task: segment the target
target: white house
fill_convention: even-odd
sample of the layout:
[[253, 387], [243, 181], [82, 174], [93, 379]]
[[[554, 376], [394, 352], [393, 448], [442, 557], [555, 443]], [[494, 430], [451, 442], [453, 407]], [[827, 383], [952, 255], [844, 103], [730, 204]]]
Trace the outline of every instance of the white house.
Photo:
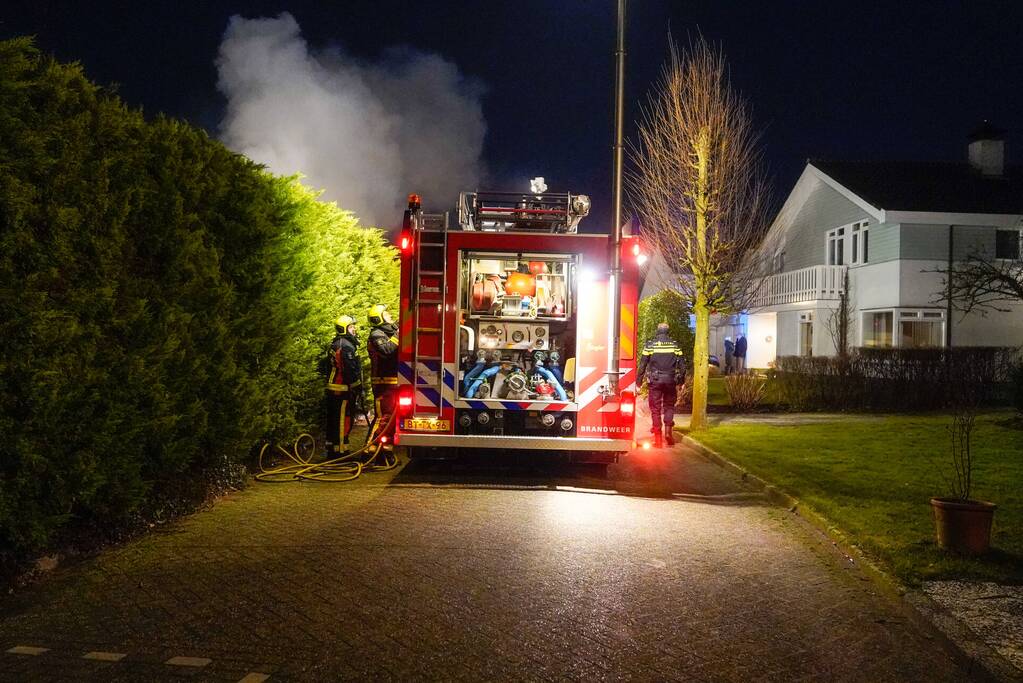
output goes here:
[[988, 258], [1020, 260], [1023, 235], [1023, 167], [1005, 168], [1002, 133], [985, 124], [969, 138], [968, 160], [960, 163], [809, 161], [773, 223], [761, 247], [766, 273], [749, 314], [716, 320], [712, 329], [711, 353], [723, 353], [723, 337], [745, 332], [749, 343], [749, 367], [766, 367], [779, 355], [833, 355], [836, 351], [834, 318], [848, 273], [850, 320], [848, 336], [850, 346], [925, 347], [956, 346], [1023, 346], [1023, 304], [1010, 305], [1011, 311], [963, 314], [954, 310], [948, 318], [941, 272], [950, 257], [959, 260], [973, 253]]

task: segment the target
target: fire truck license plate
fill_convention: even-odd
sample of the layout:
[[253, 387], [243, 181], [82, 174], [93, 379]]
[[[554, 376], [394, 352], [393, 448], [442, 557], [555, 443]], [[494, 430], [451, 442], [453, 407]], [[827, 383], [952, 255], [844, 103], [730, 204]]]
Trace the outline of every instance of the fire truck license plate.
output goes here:
[[450, 431], [450, 420], [415, 418], [405, 418], [402, 429], [408, 431]]

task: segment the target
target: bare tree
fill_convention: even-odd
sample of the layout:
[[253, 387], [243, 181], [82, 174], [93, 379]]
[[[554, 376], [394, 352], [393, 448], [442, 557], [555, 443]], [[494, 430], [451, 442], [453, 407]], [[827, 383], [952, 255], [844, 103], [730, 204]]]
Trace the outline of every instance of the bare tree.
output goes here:
[[661, 254], [674, 276], [671, 283], [691, 304], [696, 320], [693, 365], [692, 428], [706, 427], [710, 314], [741, 312], [747, 308], [759, 275], [754, 252], [765, 230], [767, 190], [759, 146], [759, 136], [753, 127], [749, 108], [730, 86], [724, 54], [699, 38], [682, 55], [673, 42], [666, 65], [643, 110], [636, 141], [629, 145], [634, 167], [627, 178], [632, 204], [641, 221], [643, 237]]
[[946, 296], [950, 294], [954, 306], [966, 314], [978, 308], [982, 312], [989, 310], [1007, 312], [1012, 309], [1005, 306], [1011, 302], [1023, 303], [1023, 261], [1013, 260], [991, 260], [975, 254], [969, 256], [963, 261], [952, 264], [950, 268], [939, 271], [945, 276]]
[[826, 323], [837, 353], [840, 358], [845, 358], [849, 355], [851, 326], [854, 307], [851, 297], [851, 293], [849, 285], [849, 272], [847, 268], [843, 275], [843, 288], [839, 298], [838, 307], [831, 312]]

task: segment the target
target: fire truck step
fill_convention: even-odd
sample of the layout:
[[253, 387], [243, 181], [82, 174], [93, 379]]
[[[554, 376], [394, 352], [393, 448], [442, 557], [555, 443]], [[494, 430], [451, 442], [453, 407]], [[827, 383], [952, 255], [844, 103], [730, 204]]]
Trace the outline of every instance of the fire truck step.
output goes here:
[[438, 333], [442, 331], [442, 329], [437, 327], [421, 327], [416, 330], [422, 333]]
[[416, 301], [416, 305], [428, 305], [426, 304], [438, 305], [443, 304], [443, 301], [438, 299], [437, 300], [433, 299], [427, 300], [420, 299]]
[[417, 355], [416, 358], [417, 361], [421, 360], [436, 361], [441, 360], [440, 356]]
[[426, 275], [427, 276], [439, 276], [444, 275], [444, 271], [434, 271], [422, 270], [418, 272], [420, 276]]

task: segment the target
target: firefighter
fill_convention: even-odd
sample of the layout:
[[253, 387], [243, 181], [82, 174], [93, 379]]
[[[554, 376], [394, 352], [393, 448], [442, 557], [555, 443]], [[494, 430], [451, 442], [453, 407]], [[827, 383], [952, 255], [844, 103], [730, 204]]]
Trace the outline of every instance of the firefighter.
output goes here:
[[[378, 428], [383, 429], [389, 416], [393, 414], [398, 381], [397, 376], [399, 341], [397, 337], [397, 329], [384, 305], [378, 304], [368, 308], [368, 321], [371, 326], [368, 343], [368, 352], [371, 363], [371, 380], [375, 404], [375, 417]], [[393, 425], [385, 432], [389, 437], [393, 430]]]
[[362, 390], [362, 369], [357, 353], [358, 342], [356, 320], [350, 316], [342, 315], [335, 322], [336, 334], [328, 349], [328, 366], [327, 395], [328, 411], [326, 435], [327, 459], [335, 459], [348, 450], [349, 436], [352, 428], [353, 418]]
[[648, 380], [648, 397], [652, 423], [651, 430], [654, 436], [654, 446], [660, 448], [665, 441], [668, 445], [674, 445], [673, 432], [674, 406], [677, 399], [677, 386], [684, 384], [685, 364], [681, 349], [669, 336], [669, 327], [667, 323], [660, 323], [657, 327], [655, 338], [647, 341], [643, 349], [637, 375], [637, 383], [641, 386], [645, 376]]

